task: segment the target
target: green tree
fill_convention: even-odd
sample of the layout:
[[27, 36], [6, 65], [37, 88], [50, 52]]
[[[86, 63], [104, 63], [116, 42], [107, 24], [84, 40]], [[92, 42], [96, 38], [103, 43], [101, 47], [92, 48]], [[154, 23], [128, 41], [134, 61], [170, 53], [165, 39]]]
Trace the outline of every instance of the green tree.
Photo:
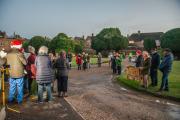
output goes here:
[[80, 44], [75, 44], [74, 51], [76, 53], [82, 53], [83, 49], [83, 46]]
[[117, 28], [104, 28], [101, 32], [94, 37], [92, 41], [92, 48], [96, 50], [98, 52], [102, 51], [117, 50], [123, 49], [127, 47], [128, 45], [128, 41], [126, 37], [122, 36], [120, 30]]
[[35, 36], [31, 38], [28, 45], [29, 45], [33, 46], [36, 50], [37, 52], [39, 48], [44, 45], [45, 46], [49, 47], [49, 41], [45, 39], [47, 38], [40, 36]]
[[74, 51], [74, 47], [75, 45], [73, 40], [65, 34], [63, 33], [59, 33], [58, 35], [53, 38], [50, 44], [50, 49], [53, 51], [59, 52], [59, 51], [63, 49], [63, 50], [68, 51], [69, 50]]
[[165, 33], [161, 38], [161, 47], [164, 48], [170, 48], [173, 52], [178, 53], [180, 52], [180, 46], [179, 48], [180, 42], [180, 28], [177, 28], [170, 30]]
[[29, 40], [26, 40], [23, 44], [23, 48], [27, 51], [29, 44]]
[[151, 49], [156, 47], [156, 43], [155, 40], [154, 40], [150, 38], [146, 38], [145, 37], [144, 41], [143, 45], [144, 43], [144, 48], [148, 51], [152, 50]]

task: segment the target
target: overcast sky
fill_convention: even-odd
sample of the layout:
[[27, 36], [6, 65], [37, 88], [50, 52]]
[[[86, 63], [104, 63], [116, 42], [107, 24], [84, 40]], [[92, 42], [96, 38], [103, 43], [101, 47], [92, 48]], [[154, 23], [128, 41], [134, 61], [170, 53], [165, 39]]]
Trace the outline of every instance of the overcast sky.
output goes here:
[[74, 36], [91, 35], [91, 33], [97, 34], [102, 28], [107, 27], [119, 27], [123, 35], [130, 34], [139, 30], [142, 32], [153, 32], [160, 31], [164, 32], [170, 29], [180, 27], [180, 0], [0, 0], [0, 30], [6, 31], [10, 36], [15, 32], [24, 37], [30, 38], [35, 35], [40, 35], [52, 37], [56, 35], [57, 33], [62, 32], [74, 37]]

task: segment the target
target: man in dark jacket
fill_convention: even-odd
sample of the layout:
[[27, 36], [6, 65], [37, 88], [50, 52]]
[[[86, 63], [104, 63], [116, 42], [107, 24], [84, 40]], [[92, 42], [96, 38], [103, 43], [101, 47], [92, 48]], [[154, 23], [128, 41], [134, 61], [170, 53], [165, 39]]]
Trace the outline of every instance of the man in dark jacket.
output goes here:
[[173, 56], [170, 49], [169, 48], [165, 48], [167, 49], [164, 49], [164, 53], [163, 51], [164, 57], [159, 67], [160, 71], [163, 73], [161, 87], [160, 86], [160, 91], [165, 90], [165, 91], [169, 91], [168, 82], [168, 78], [169, 74], [171, 71], [172, 70]]
[[152, 56], [151, 60], [151, 66], [150, 70], [151, 84], [153, 86], [157, 86], [158, 82], [157, 74], [159, 65], [160, 63], [160, 56], [157, 51], [155, 47], [153, 50], [152, 48], [152, 52], [151, 50], [152, 54], [151, 58]]
[[117, 70], [116, 59], [116, 51], [115, 53], [114, 51], [113, 56], [111, 59], [111, 67], [113, 71], [113, 74], [116, 74]]

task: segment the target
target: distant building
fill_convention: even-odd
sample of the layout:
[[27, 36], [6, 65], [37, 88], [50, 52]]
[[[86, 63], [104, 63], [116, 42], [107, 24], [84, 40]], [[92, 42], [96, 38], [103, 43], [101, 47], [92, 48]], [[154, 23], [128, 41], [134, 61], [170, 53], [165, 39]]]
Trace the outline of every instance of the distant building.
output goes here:
[[139, 48], [144, 48], [144, 47], [143, 43], [145, 38], [152, 38], [150, 39], [155, 40], [157, 48], [158, 47], [160, 47], [160, 38], [163, 34], [163, 32], [156, 32], [146, 33], [142, 33], [139, 31], [136, 33], [134, 33], [129, 36], [128, 35], [129, 45], [132, 46], [137, 46]]
[[16, 35], [14, 32], [14, 35], [10, 37], [7, 36], [6, 32], [4, 32], [0, 31], [0, 50], [5, 49], [7, 51], [11, 50], [10, 49], [10, 42], [14, 39], [16, 38], [22, 41], [23, 43], [26, 39], [25, 38], [21, 38], [20, 35]]
[[91, 46], [92, 44], [92, 40], [94, 36], [94, 34], [90, 35], [92, 36], [88, 36], [85, 38], [84, 36], [80, 37], [74, 37], [74, 40], [77, 42], [81, 40], [85, 41], [84, 42], [84, 47], [83, 51], [90, 53], [94, 52], [94, 51]]

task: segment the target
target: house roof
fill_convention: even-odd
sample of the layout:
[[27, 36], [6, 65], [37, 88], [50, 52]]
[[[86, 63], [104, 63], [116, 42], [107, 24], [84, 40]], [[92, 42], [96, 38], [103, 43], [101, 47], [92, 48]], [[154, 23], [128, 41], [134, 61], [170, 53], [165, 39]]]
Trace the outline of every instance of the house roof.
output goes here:
[[74, 40], [83, 40], [83, 37], [74, 37]]
[[154, 40], [160, 40], [160, 38], [163, 34], [163, 32], [153, 32], [149, 33], [134, 33], [130, 35], [132, 36], [128, 37], [129, 40], [140, 41], [144, 40], [146, 38], [150, 38]]
[[87, 36], [86, 40], [91, 39], [92, 39], [92, 36]]

